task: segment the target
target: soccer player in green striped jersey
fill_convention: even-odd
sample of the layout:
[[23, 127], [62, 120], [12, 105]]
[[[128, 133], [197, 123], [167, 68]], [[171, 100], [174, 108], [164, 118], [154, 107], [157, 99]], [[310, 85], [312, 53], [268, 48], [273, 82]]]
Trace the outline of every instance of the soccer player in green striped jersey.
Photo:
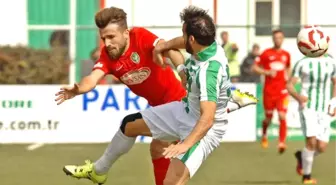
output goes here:
[[[306, 143], [304, 148], [296, 152], [295, 156], [298, 162], [297, 171], [300, 175], [303, 175], [303, 184], [316, 184], [316, 179], [311, 178], [312, 166], [314, 157], [326, 150], [327, 143], [329, 142], [331, 117], [329, 114], [330, 102], [335, 101], [336, 93], [336, 61], [327, 55], [316, 58], [310, 58], [306, 57], [296, 63], [293, 70], [291, 78], [288, 83], [287, 88], [292, 97], [298, 101], [299, 105], [300, 119], [303, 132], [306, 138]], [[299, 93], [294, 89], [294, 85], [300, 81], [302, 87]]]

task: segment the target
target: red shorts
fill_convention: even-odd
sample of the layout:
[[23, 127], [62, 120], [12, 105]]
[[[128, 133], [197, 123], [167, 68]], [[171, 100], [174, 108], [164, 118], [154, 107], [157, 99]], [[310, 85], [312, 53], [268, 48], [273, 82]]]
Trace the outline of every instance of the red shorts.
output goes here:
[[276, 96], [264, 95], [263, 100], [263, 104], [266, 116], [267, 117], [271, 117], [273, 113], [274, 110], [276, 110], [279, 112], [287, 112], [288, 105], [289, 101], [289, 96], [287, 95]]

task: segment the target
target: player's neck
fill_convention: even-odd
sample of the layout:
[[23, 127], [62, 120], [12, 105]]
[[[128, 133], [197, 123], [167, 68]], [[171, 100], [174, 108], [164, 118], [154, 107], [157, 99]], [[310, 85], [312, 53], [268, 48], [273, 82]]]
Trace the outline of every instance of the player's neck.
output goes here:
[[278, 51], [282, 50], [281, 45], [280, 47], [274, 46], [273, 45], [273, 49]]
[[194, 49], [194, 53], [193, 54], [196, 59], [200, 59], [198, 57], [198, 53], [201, 52], [207, 48], [209, 46], [195, 45]]
[[125, 49], [126, 50], [124, 50], [122, 55], [124, 55], [128, 50], [130, 46], [130, 37], [127, 41], [127, 43]]

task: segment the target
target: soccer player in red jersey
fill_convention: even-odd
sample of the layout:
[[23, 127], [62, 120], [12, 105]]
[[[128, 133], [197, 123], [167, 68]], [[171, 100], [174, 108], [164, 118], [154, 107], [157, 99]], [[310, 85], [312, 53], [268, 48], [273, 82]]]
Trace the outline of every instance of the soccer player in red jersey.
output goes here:
[[[110, 8], [106, 8], [97, 13], [95, 18], [96, 24], [99, 29], [101, 38], [104, 42], [105, 46], [102, 50], [100, 58], [97, 61], [90, 75], [82, 79], [80, 83], [73, 86], [63, 88], [56, 95], [56, 100], [59, 104], [78, 95], [91, 91], [104, 76], [108, 74], [112, 74], [118, 78], [121, 82], [128, 86], [133, 93], [146, 99], [151, 106], [156, 106], [175, 101], [179, 101], [186, 95], [186, 91], [171, 69], [169, 67], [163, 68], [152, 60], [162, 57], [160, 53], [154, 52], [155, 46], [162, 44], [165, 42], [149, 31], [143, 28], [137, 27], [128, 30], [126, 19], [126, 13], [121, 9], [114, 7]], [[78, 178], [84, 178], [89, 179], [95, 183], [102, 184], [106, 182], [107, 177], [107, 173], [110, 168], [112, 163], [109, 155], [113, 149], [109, 145], [102, 156], [94, 163], [87, 161], [85, 165], [80, 166], [72, 165], [65, 166], [63, 170], [68, 175]], [[164, 148], [170, 144], [157, 140], [153, 140], [150, 147], [153, 162], [156, 185], [162, 185], [171, 160], [163, 158]], [[233, 94], [233, 101], [228, 111], [231, 112], [247, 105], [256, 103], [255, 98], [243, 93], [235, 91]], [[182, 80], [185, 79], [184, 71], [179, 68], [184, 63], [184, 59], [181, 53], [173, 49], [163, 52], [164, 56], [169, 57], [177, 69]], [[140, 112], [126, 116], [123, 120], [125, 122], [133, 121], [141, 117]], [[177, 39], [181, 41], [182, 36]], [[119, 128], [124, 130], [126, 128]]]
[[280, 30], [275, 30], [272, 34], [273, 41], [274, 45], [273, 47], [265, 50], [260, 56], [256, 58], [253, 70], [257, 73], [261, 75], [265, 75], [265, 82], [263, 92], [263, 102], [265, 113], [265, 118], [263, 122], [262, 129], [262, 146], [267, 149], [268, 145], [267, 134], [267, 129], [272, 119], [273, 114], [273, 110], [276, 109], [279, 115], [280, 126], [279, 133], [279, 142], [278, 147], [279, 153], [283, 153], [286, 148], [285, 144], [287, 131], [286, 116], [287, 109], [288, 103], [288, 92], [286, 88], [286, 83], [289, 75], [290, 69], [290, 55], [288, 52], [281, 48], [284, 38], [284, 33]]

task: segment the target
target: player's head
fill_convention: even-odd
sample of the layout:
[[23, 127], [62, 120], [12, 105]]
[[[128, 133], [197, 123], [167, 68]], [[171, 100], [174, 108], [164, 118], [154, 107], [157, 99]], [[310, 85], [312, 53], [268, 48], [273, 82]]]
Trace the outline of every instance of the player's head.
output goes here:
[[223, 43], [227, 43], [229, 39], [229, 35], [227, 31], [223, 31], [222, 33], [221, 31], [221, 38], [223, 42]]
[[281, 48], [284, 38], [284, 34], [282, 30], [278, 29], [276, 31], [275, 29], [272, 33], [272, 37], [275, 49], [276, 48]]
[[193, 52], [197, 52], [198, 48], [202, 47], [203, 46], [209, 46], [215, 41], [216, 31], [216, 27], [214, 23], [212, 18], [208, 15], [206, 11], [200, 8], [193, 6], [189, 6], [182, 11], [180, 15], [181, 20], [183, 23], [183, 36], [185, 41], [186, 47], [186, 51], [191, 54], [196, 54]]
[[110, 58], [115, 59], [119, 58], [124, 52], [128, 44], [129, 36], [129, 32], [127, 24], [127, 15], [123, 9], [118, 8], [114, 7], [106, 8], [99, 11], [95, 16], [95, 21], [96, 25], [99, 29], [100, 36], [104, 43], [107, 51]]

